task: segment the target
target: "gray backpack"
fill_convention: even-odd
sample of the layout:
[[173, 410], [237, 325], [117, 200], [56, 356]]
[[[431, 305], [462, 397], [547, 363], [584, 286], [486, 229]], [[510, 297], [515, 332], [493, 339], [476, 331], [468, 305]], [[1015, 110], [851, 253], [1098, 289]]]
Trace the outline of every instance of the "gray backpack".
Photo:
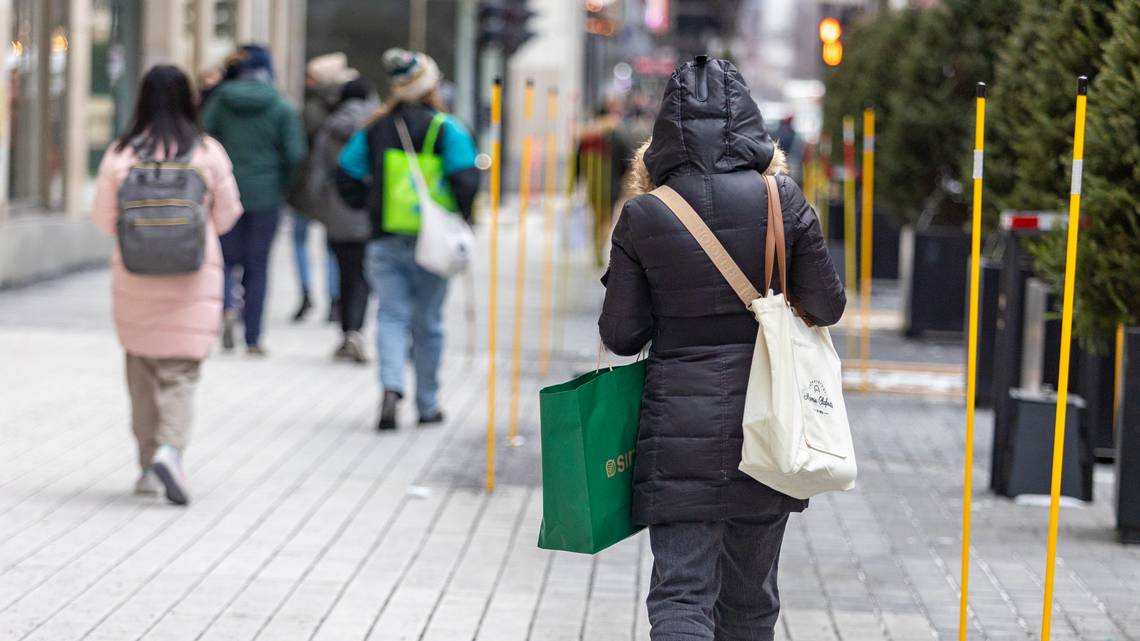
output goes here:
[[184, 274], [199, 271], [204, 261], [207, 224], [205, 202], [208, 189], [204, 179], [197, 169], [188, 163], [194, 145], [171, 160], [159, 161], [136, 145], [139, 160], [131, 168], [118, 193], [120, 213], [117, 225], [119, 248], [125, 268], [132, 273], [146, 275]]

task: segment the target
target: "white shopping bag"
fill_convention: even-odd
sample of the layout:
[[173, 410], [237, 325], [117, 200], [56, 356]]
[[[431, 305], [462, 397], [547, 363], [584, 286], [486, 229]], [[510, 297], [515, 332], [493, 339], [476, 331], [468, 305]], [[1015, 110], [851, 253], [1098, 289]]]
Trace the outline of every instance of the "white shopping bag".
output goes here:
[[[741, 470], [767, 486], [795, 498], [805, 499], [824, 492], [853, 489], [857, 470], [846, 409], [842, 393], [841, 364], [827, 328], [809, 327], [795, 312], [785, 296], [788, 291], [782, 210], [775, 178], [764, 175], [768, 196], [768, 227], [765, 252], [765, 286], [769, 295], [761, 296], [692, 207], [672, 189], [662, 186], [653, 191], [680, 219], [756, 317], [759, 326], [745, 401]], [[779, 264], [782, 294], [774, 294], [770, 288], [776, 259]]]
[[436, 275], [447, 278], [465, 271], [472, 261], [474, 248], [474, 236], [469, 225], [457, 214], [447, 211], [432, 198], [406, 125], [402, 118], [396, 118], [396, 125], [401, 141], [408, 159], [419, 202], [421, 222], [415, 249], [415, 259], [417, 264]]

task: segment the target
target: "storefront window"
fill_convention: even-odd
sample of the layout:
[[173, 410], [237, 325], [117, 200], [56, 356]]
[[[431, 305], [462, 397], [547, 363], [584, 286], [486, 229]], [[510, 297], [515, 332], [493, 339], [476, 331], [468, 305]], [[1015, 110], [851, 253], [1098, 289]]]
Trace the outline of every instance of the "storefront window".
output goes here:
[[91, 174], [95, 172], [104, 150], [128, 125], [135, 98], [139, 69], [139, 27], [141, 16], [140, 0], [93, 0], [91, 32], [91, 89], [87, 112], [88, 167]]
[[14, 0], [12, 8], [12, 33], [7, 62], [9, 77], [11, 131], [10, 200], [14, 206], [56, 208], [61, 206], [63, 198], [65, 93], [69, 40], [67, 30], [68, 0]]

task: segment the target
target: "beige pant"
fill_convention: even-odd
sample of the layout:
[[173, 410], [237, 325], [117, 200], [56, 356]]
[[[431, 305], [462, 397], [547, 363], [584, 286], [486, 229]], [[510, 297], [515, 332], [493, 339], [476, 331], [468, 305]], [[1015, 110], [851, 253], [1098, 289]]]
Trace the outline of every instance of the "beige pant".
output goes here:
[[132, 407], [132, 427], [138, 443], [140, 468], [145, 469], [149, 467], [156, 451], [160, 445], [169, 445], [181, 451], [186, 447], [193, 415], [193, 396], [200, 374], [200, 361], [183, 359], [163, 359], [144, 357], [126, 353], [126, 376]]

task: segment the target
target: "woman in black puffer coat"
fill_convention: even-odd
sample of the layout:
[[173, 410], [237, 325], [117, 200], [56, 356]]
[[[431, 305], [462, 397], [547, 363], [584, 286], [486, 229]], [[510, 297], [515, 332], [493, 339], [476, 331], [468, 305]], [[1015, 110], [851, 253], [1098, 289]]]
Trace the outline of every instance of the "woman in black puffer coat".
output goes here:
[[804, 318], [815, 325], [832, 325], [840, 319], [847, 300], [823, 238], [817, 217], [794, 182], [782, 173], [784, 157], [764, 129], [762, 117], [743, 79], [731, 63], [702, 56], [679, 68], [668, 83], [651, 140], [634, 163], [636, 197], [626, 204], [614, 229], [605, 303], [599, 322], [603, 343], [617, 354], [634, 355], [651, 341], [635, 468], [634, 520], [649, 526], [655, 564], [648, 605], [653, 641], [708, 640], [742, 641], [771, 640], [779, 609], [776, 570], [787, 515], [808, 505], [764, 486], [738, 470], [741, 457], [743, 406], [757, 330], [756, 320], [676, 216], [661, 201], [645, 193], [657, 185], [670, 185], [692, 205], [754, 284], [762, 283], [767, 193], [761, 173], [777, 174], [786, 232], [789, 292]]

